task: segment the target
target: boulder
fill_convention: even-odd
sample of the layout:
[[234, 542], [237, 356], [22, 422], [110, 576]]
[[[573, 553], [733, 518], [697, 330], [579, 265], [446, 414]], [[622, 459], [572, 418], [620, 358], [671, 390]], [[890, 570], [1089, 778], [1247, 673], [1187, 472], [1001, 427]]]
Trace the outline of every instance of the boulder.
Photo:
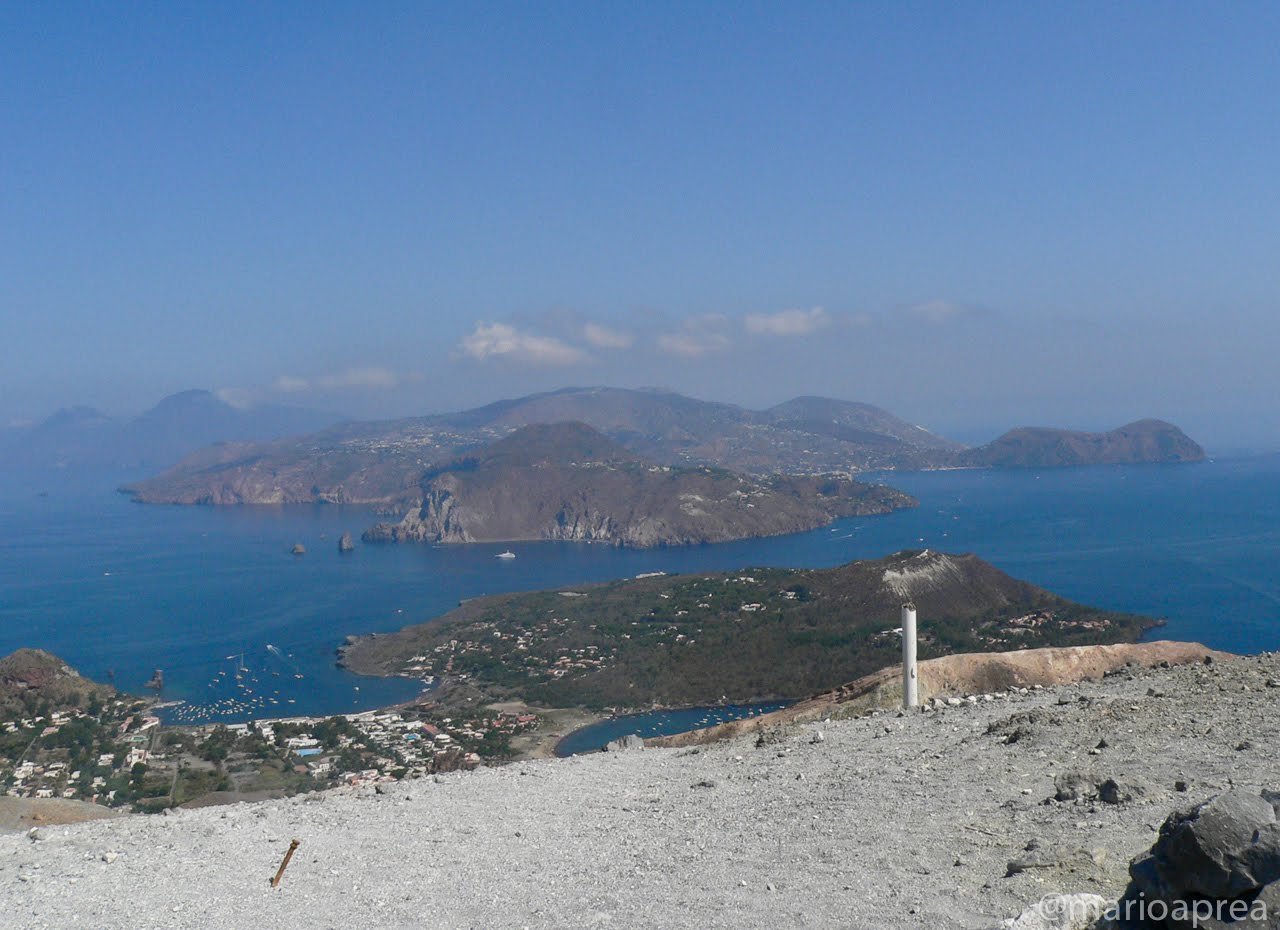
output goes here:
[[[1228, 927], [1244, 930], [1280, 930], [1280, 822], [1276, 819], [1280, 797], [1270, 791], [1259, 794], [1233, 789], [1190, 809], [1173, 813], [1166, 819], [1151, 850], [1136, 857], [1130, 865], [1131, 883], [1117, 907], [1119, 919], [1113, 926], [1127, 930], [1154, 928], [1217, 930]], [[1222, 919], [1233, 905], [1248, 918]], [[1150, 914], [1159, 913], [1160, 920], [1152, 920]]]
[[1076, 771], [1069, 771], [1058, 774], [1054, 779], [1055, 795], [1055, 800], [1061, 802], [1081, 800], [1091, 800], [1099, 796], [1099, 786], [1092, 777]]
[[341, 536], [338, 545], [338, 551], [342, 553], [352, 552], [355, 548], [353, 540], [350, 532], [344, 532]]
[[1167, 819], [1152, 851], [1156, 866], [1164, 882], [1176, 889], [1199, 896], [1215, 898], [1233, 898], [1280, 878], [1280, 838], [1274, 806], [1263, 797], [1243, 791], [1229, 791], [1185, 813], [1176, 813]]
[[1139, 785], [1129, 782], [1120, 782], [1113, 778], [1109, 778], [1098, 785], [1098, 797], [1103, 803], [1115, 805], [1133, 801], [1145, 795], [1145, 790]]
[[1050, 894], [1015, 919], [1004, 921], [1003, 930], [1091, 930], [1103, 916], [1107, 908], [1107, 901], [1097, 894], [1078, 893], [1074, 894]]
[[644, 740], [636, 734], [630, 734], [607, 743], [603, 748], [605, 752], [621, 752], [642, 750], [645, 747]]

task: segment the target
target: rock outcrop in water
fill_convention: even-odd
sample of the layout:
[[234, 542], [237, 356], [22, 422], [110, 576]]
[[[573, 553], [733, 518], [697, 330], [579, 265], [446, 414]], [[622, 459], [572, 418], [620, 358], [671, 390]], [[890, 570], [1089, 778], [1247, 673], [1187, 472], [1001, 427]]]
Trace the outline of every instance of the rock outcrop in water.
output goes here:
[[345, 553], [353, 551], [355, 547], [352, 536], [350, 532], [344, 532], [341, 536], [338, 543], [338, 552]]
[[758, 479], [710, 468], [675, 468], [648, 463], [581, 422], [524, 427], [480, 452], [427, 475], [421, 484], [422, 502], [397, 523], [380, 523], [364, 533], [365, 542], [414, 542], [459, 543], [494, 541], [549, 540], [600, 542], [637, 548], [708, 543], [804, 531], [823, 525], [838, 517], [886, 512], [915, 504], [912, 498], [889, 488], [864, 484], [845, 477], [778, 476]]

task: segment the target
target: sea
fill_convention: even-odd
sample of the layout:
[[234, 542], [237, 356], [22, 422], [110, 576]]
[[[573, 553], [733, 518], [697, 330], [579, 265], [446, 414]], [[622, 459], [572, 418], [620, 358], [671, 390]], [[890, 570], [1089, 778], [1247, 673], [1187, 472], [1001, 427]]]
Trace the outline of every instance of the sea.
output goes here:
[[[340, 555], [337, 543], [343, 531], [357, 537], [376, 517], [367, 509], [328, 505], [197, 507], [139, 505], [114, 490], [134, 474], [0, 474], [0, 655], [26, 645], [52, 651], [86, 675], [136, 693], [161, 668], [170, 721], [192, 722], [359, 712], [411, 699], [424, 689], [420, 681], [356, 676], [335, 666], [335, 651], [345, 638], [430, 621], [470, 597], [501, 592], [583, 584], [651, 572], [692, 573], [760, 566], [825, 567], [909, 549], [973, 552], [1012, 574], [1086, 604], [1161, 617], [1166, 621], [1151, 637], [1195, 640], [1236, 653], [1280, 649], [1280, 454], [1179, 465], [1110, 466], [1051, 470], [963, 470], [874, 476], [919, 498], [917, 509], [849, 519], [807, 533], [716, 545], [648, 550], [556, 542], [464, 546], [364, 545]], [[654, 721], [645, 719], [626, 724], [640, 730]], [[759, 712], [749, 704], [732, 715]], [[509, 547], [517, 558], [496, 558]]]

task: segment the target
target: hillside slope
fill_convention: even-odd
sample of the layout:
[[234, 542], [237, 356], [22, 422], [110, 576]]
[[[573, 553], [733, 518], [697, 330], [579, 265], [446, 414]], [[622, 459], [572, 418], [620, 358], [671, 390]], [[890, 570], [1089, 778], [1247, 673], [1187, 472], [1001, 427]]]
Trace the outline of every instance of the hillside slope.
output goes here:
[[910, 497], [886, 487], [866, 485], [846, 478], [775, 477], [766, 481], [708, 468], [676, 468], [649, 464], [583, 423], [561, 423], [520, 428], [505, 438], [439, 471], [429, 472], [421, 485], [422, 502], [399, 522], [378, 524], [363, 535], [366, 542], [415, 542], [459, 543], [492, 541], [565, 540], [601, 542], [636, 547], [700, 544], [802, 531], [824, 525], [837, 517], [888, 512], [915, 503]]
[[465, 676], [492, 699], [517, 698], [543, 706], [638, 707], [808, 697], [896, 662], [900, 604], [912, 598], [921, 613], [921, 658], [960, 652], [1006, 651], [1027, 647], [1134, 641], [1156, 621], [1082, 606], [1008, 575], [973, 555], [952, 555], [927, 551], [907, 551], [824, 570], [745, 569], [738, 572], [641, 578], [567, 590], [509, 594], [475, 599], [438, 619], [394, 633], [361, 638], [342, 648], [342, 664], [362, 674]]
[[957, 445], [872, 406], [818, 398], [800, 398], [767, 411], [753, 411], [729, 404], [704, 401], [665, 391], [598, 387], [569, 389], [498, 402], [464, 412], [400, 420], [344, 424], [312, 435], [286, 441], [201, 451], [160, 475], [125, 489], [141, 502], [197, 504], [276, 503], [321, 501], [402, 506], [410, 497], [423, 474], [523, 427], [569, 421], [585, 423], [647, 460], [670, 466], [722, 468], [751, 475], [847, 473], [879, 469], [932, 467], [947, 461]]
[[[1119, 669], [1163, 667], [1232, 659], [1230, 654], [1210, 649], [1196, 642], [1159, 641], [1139, 643], [1026, 649], [1000, 653], [962, 653], [926, 660], [917, 665], [920, 704], [1027, 688], [1051, 687], [1104, 678]], [[646, 741], [647, 745], [673, 747], [699, 745], [797, 723], [859, 715], [876, 710], [899, 710], [903, 699], [903, 670], [899, 663], [773, 712]]]
[[[768, 735], [685, 750], [651, 749], [518, 764], [471, 773], [259, 803], [38, 830], [36, 839], [0, 835], [0, 912], [12, 926], [226, 930], [296, 928], [300, 914], [322, 915], [322, 926], [598, 928], [617, 930], [688, 927], [722, 930], [837, 927], [858, 930], [991, 930], [1049, 892], [1095, 891], [1115, 900], [1125, 889], [1129, 859], [1151, 846], [1156, 827], [1172, 809], [1189, 807], [1231, 786], [1255, 791], [1280, 785], [1280, 721], [1268, 681], [1280, 680], [1280, 658], [1275, 655], [1164, 670], [1126, 671], [1099, 681], [900, 717], [893, 714], [780, 728]], [[1138, 799], [1055, 801], [1055, 778], [1073, 773], [1090, 785], [1112, 778]], [[279, 888], [268, 886], [292, 838], [301, 841]]]
[[86, 679], [56, 656], [42, 650], [25, 648], [0, 658], [0, 714], [11, 716], [38, 706], [46, 706], [51, 710], [63, 710], [83, 707], [93, 699], [107, 700], [116, 696], [115, 688]]
[[645, 459], [668, 466], [719, 468], [759, 477], [782, 473], [801, 475], [963, 467], [1003, 467], [1199, 460], [1204, 452], [1171, 424], [1145, 420], [1102, 435], [1047, 429], [1017, 429], [988, 445], [970, 450], [871, 405], [819, 397], [800, 397], [761, 411], [687, 397], [668, 391], [593, 387], [566, 389], [493, 403], [469, 411], [397, 420], [346, 423], [308, 435], [268, 442], [223, 444], [198, 451], [157, 476], [122, 489], [147, 503], [213, 504], [325, 502], [374, 505], [394, 510], [409, 506], [424, 475], [526, 426], [572, 421], [585, 423]]

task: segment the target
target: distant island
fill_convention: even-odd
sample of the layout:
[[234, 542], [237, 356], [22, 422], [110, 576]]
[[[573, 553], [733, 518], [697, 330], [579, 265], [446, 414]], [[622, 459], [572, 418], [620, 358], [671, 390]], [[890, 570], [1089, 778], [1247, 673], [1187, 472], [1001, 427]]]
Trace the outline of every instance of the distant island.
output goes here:
[[285, 405], [263, 405], [248, 409], [236, 408], [208, 390], [188, 390], [162, 398], [155, 406], [133, 418], [115, 418], [89, 406], [68, 407], [35, 424], [0, 427], [0, 465], [29, 469], [72, 468], [165, 468], [211, 444], [228, 441], [262, 441], [311, 432], [337, 422], [338, 416]]
[[463, 412], [399, 420], [345, 423], [303, 436], [266, 442], [229, 442], [203, 448], [157, 476], [121, 489], [140, 502], [177, 504], [338, 503], [371, 505], [400, 512], [421, 502], [421, 486], [425, 477], [525, 426], [570, 422], [587, 424], [632, 453], [661, 466], [725, 469], [750, 476], [856, 474], [870, 471], [1188, 461], [1202, 459], [1204, 451], [1173, 425], [1148, 419], [1108, 433], [1094, 434], [1037, 428], [1016, 430], [985, 446], [967, 448], [872, 405], [818, 397], [800, 397], [762, 411], [700, 400], [667, 391], [595, 388], [572, 388], [503, 401]]
[[902, 492], [841, 477], [776, 476], [762, 480], [714, 468], [675, 467], [651, 464], [581, 422], [524, 427], [474, 454], [426, 475], [420, 486], [422, 502], [397, 523], [380, 523], [363, 534], [365, 542], [411, 542], [462, 543], [492, 541], [573, 540], [639, 547], [701, 544], [803, 531], [824, 525], [839, 517], [885, 513], [917, 503]]
[[271, 442], [222, 443], [199, 451], [158, 476], [121, 489], [141, 502], [179, 504], [301, 503], [322, 502], [371, 505], [399, 510], [418, 498], [422, 477], [525, 426], [567, 422], [583, 422], [642, 458], [664, 466], [721, 468], [749, 475], [853, 473], [879, 469], [930, 468], [964, 447], [870, 405], [818, 398], [799, 398], [763, 411], [694, 399], [668, 391], [601, 388], [573, 388], [509, 400], [462, 412], [401, 420], [346, 423], [310, 435]]
[[953, 555], [925, 550], [900, 552], [883, 559], [855, 562], [825, 570], [749, 569], [726, 573], [642, 577], [599, 585], [477, 598], [440, 618], [393, 633], [356, 638], [340, 649], [342, 665], [358, 673], [443, 678], [462, 687], [465, 701], [517, 700], [544, 707], [631, 708], [804, 698], [894, 664], [900, 655], [899, 610], [903, 601], [914, 600], [922, 617], [920, 651], [922, 659], [964, 652], [997, 652], [1036, 647], [1135, 642], [1158, 621], [1079, 605], [1005, 573], [972, 554]]
[[960, 453], [959, 463], [973, 467], [1060, 467], [1099, 464], [1177, 463], [1203, 461], [1205, 451], [1177, 427], [1162, 420], [1145, 419], [1102, 433], [1094, 433], [1045, 428], [1021, 428], [1009, 431], [991, 443]]

